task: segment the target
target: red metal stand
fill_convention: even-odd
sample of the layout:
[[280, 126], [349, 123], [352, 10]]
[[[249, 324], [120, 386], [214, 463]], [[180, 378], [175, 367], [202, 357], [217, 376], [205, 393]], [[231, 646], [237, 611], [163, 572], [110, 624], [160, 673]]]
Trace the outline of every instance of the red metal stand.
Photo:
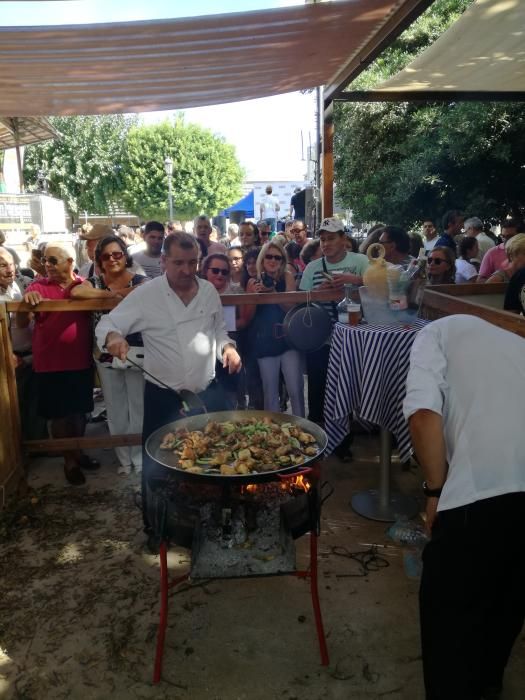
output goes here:
[[[168, 580], [167, 553], [167, 545], [164, 540], [160, 546], [160, 614], [153, 679], [153, 684], [158, 684], [161, 678], [162, 666], [168, 611], [168, 593], [170, 589], [189, 579], [188, 573], [175, 578], [171, 581]], [[310, 536], [310, 564], [309, 569], [292, 572], [294, 576], [304, 579], [309, 578], [311, 595], [317, 634], [320, 650], [321, 664], [326, 667], [329, 663], [329, 658], [324, 630], [318, 590], [317, 535], [311, 531]]]

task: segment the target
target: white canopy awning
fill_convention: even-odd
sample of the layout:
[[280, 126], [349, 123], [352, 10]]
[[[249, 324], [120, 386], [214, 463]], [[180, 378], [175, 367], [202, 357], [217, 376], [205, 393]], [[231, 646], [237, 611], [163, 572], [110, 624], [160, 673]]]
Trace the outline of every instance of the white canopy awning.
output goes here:
[[405, 0], [346, 0], [270, 10], [219, 15], [184, 19], [47, 27], [0, 27], [0, 115], [73, 115], [136, 112], [186, 108], [245, 100], [310, 88], [331, 82], [345, 63], [359, 52]]
[[362, 93], [350, 91], [344, 95], [344, 99], [393, 100], [399, 101], [425, 99], [473, 99], [496, 100], [525, 100], [525, 2], [521, 0], [476, 0], [451, 27], [417, 58], [402, 71], [373, 90]]

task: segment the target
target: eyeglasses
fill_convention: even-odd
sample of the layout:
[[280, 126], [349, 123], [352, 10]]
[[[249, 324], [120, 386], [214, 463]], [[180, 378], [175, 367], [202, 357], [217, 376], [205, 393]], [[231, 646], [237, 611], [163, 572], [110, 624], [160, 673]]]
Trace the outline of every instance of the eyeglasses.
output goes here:
[[272, 260], [279, 262], [283, 260], [283, 257], [279, 255], [266, 254], [265, 256], [265, 260], [271, 261]]
[[47, 257], [43, 256], [41, 259], [42, 264], [46, 264], [54, 266], [58, 265], [61, 261], [62, 263], [64, 261], [54, 256], [51, 256]]
[[120, 260], [124, 257], [124, 253], [121, 251], [113, 251], [115, 252], [108, 253], [104, 253], [100, 256], [102, 261], [106, 262], [110, 260], [110, 259], [116, 261]]
[[219, 274], [225, 277], [229, 275], [230, 274], [229, 270], [227, 270], [223, 268], [210, 267], [209, 269], [213, 274], [217, 275]]
[[429, 265], [436, 264], [434, 265], [439, 265], [446, 262], [446, 260], [442, 258], [435, 258], [429, 257], [428, 260]]

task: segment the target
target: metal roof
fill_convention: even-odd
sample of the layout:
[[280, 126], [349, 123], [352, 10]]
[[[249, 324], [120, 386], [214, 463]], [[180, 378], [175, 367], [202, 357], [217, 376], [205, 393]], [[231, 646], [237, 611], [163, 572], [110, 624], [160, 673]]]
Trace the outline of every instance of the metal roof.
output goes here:
[[59, 134], [45, 117], [6, 117], [0, 116], [0, 151], [18, 146], [20, 146], [37, 143], [50, 139], [56, 138]]
[[310, 88], [332, 82], [349, 59], [359, 57], [361, 51], [395, 11], [407, 3], [402, 0], [342, 0], [286, 8], [181, 19], [85, 25], [0, 28], [0, 113], [22, 116], [49, 115], [73, 115], [136, 112], [183, 108], [245, 100]]

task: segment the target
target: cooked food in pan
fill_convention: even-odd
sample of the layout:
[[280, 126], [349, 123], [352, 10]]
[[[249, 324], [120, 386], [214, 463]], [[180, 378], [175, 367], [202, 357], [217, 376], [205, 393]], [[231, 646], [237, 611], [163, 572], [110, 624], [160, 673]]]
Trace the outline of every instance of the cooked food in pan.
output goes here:
[[251, 418], [235, 422], [209, 422], [203, 430], [188, 431], [187, 429], [166, 433], [159, 449], [172, 451], [178, 456], [180, 468], [192, 473], [210, 473], [232, 476], [276, 470], [291, 466], [298, 466], [319, 453], [319, 448], [313, 435], [290, 423], [279, 424], [266, 417], [261, 419]]

